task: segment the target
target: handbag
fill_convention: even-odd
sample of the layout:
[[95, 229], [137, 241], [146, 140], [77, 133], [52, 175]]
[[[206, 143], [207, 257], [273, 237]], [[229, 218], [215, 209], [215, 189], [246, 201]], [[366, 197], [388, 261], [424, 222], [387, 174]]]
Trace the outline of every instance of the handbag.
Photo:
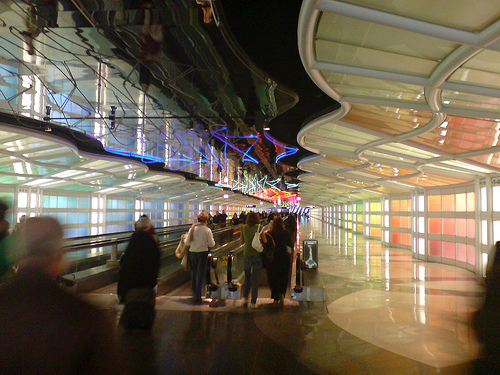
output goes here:
[[187, 271], [190, 270], [189, 253], [190, 245], [185, 245], [185, 240], [187, 239], [188, 233], [186, 233], [181, 236], [181, 239], [175, 251], [175, 254], [177, 258], [182, 258], [181, 263], [182, 267]]
[[185, 271], [189, 271], [191, 268], [189, 258], [189, 251], [186, 251], [181, 261], [181, 264]]
[[263, 228], [261, 229], [260, 230], [261, 226], [259, 223], [259, 226], [252, 240], [252, 248], [256, 250], [257, 252], [261, 253], [263, 250], [263, 246], [261, 241], [260, 236], [263, 230]]
[[189, 249], [189, 245], [185, 245], [185, 241], [187, 237], [187, 233], [186, 233], [182, 235], [179, 243], [175, 251], [175, 254], [177, 258], [183, 258], [185, 254]]

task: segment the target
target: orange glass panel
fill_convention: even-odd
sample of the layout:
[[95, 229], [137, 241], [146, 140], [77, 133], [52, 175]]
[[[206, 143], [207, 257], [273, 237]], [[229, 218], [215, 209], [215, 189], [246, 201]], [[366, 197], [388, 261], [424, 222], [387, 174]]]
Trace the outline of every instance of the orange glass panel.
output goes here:
[[469, 245], [467, 245], [467, 263], [474, 265], [476, 264], [476, 250], [475, 246]]
[[428, 221], [429, 233], [434, 234], [441, 234], [441, 218], [429, 218]]
[[377, 237], [381, 237], [381, 228], [370, 228], [370, 236]]
[[476, 231], [475, 223], [475, 219], [467, 219], [467, 237], [471, 238], [475, 238], [475, 229]]
[[467, 212], [471, 212], [475, 211], [475, 193], [473, 192], [471, 192], [466, 194], [467, 196]]
[[408, 205], [409, 201], [407, 200], [401, 200], [400, 204], [401, 208], [401, 211], [404, 212], [408, 212]]
[[443, 252], [442, 256], [445, 258], [450, 259], [456, 259], [456, 244], [453, 242], [451, 242], [443, 241], [442, 246], [443, 244]]
[[434, 240], [430, 240], [429, 243], [429, 254], [430, 256], [441, 257], [442, 255], [442, 246], [441, 241]]
[[400, 244], [400, 237], [401, 233], [397, 232], [391, 232], [391, 243], [398, 244]]
[[459, 212], [465, 212], [466, 210], [466, 194], [464, 193], [462, 194], [457, 194], [456, 197], [456, 211]]
[[443, 234], [448, 235], [454, 235], [456, 234], [455, 229], [455, 219], [453, 218], [444, 218], [442, 219], [443, 229]]
[[440, 212], [441, 210], [441, 196], [437, 195], [432, 195], [434, 196], [428, 196], [428, 211], [433, 212]]
[[456, 245], [457, 260], [462, 262], [466, 262], [467, 260], [467, 248], [466, 244], [458, 243]]
[[402, 217], [398, 216], [391, 216], [391, 226], [395, 228], [399, 228], [400, 226], [400, 218]]
[[407, 216], [402, 216], [400, 222], [400, 227], [403, 228], [410, 228], [411, 218]]
[[446, 195], [442, 196], [442, 211], [451, 212], [455, 211], [455, 195]]
[[400, 211], [400, 200], [391, 200], [391, 204], [390, 208], [392, 212], [396, 211], [396, 212]]
[[467, 223], [466, 219], [462, 218], [457, 218], [456, 221], [456, 235], [459, 236], [467, 237]]

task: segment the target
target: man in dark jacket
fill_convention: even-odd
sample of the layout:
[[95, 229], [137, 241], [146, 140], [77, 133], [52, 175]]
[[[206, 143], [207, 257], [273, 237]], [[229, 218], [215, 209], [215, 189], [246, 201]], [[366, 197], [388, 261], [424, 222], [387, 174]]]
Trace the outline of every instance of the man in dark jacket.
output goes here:
[[28, 218], [20, 231], [18, 242], [20, 254], [18, 273], [0, 286], [0, 324], [2, 331], [0, 338], [0, 374], [123, 374], [125, 366], [117, 352], [113, 330], [114, 326], [100, 310], [75, 296], [61, 289], [55, 279], [64, 270], [63, 251], [63, 231], [57, 220], [49, 217]]

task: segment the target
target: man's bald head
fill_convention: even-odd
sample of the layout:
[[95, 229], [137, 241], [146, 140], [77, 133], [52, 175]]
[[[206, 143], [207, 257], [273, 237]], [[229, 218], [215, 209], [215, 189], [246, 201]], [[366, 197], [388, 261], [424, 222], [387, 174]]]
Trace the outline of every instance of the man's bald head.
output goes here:
[[28, 265], [36, 267], [39, 266], [41, 267], [53, 264], [61, 261], [63, 253], [63, 229], [57, 220], [51, 217], [33, 217], [26, 220], [19, 233], [19, 246], [22, 256], [22, 263]]

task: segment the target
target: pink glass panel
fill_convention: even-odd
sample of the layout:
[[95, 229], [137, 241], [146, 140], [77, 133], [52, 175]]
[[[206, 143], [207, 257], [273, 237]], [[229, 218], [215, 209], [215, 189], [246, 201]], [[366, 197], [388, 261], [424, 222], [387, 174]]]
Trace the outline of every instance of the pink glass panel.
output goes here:
[[471, 238], [475, 238], [475, 229], [476, 231], [475, 224], [475, 219], [467, 219], [467, 237]]
[[467, 263], [472, 264], [470, 265], [475, 265], [476, 259], [476, 250], [475, 246], [469, 245], [467, 245]]
[[443, 227], [443, 234], [448, 235], [455, 235], [455, 219], [453, 218], [444, 218], [442, 219]]
[[428, 211], [435, 212], [440, 212], [441, 210], [441, 196], [436, 195], [434, 196], [428, 196]]
[[455, 195], [446, 195], [442, 196], [442, 211], [450, 212], [455, 211]]
[[467, 235], [467, 223], [466, 219], [462, 218], [457, 218], [456, 221], [456, 235], [459, 236], [466, 237]]
[[443, 257], [449, 259], [456, 259], [456, 244], [453, 242], [451, 242], [443, 241]]
[[467, 260], [467, 248], [466, 244], [458, 243], [456, 245], [457, 256], [457, 260], [462, 262], [466, 262]]
[[428, 219], [429, 233], [436, 234], [441, 234], [441, 218], [430, 218]]
[[441, 241], [434, 240], [430, 240], [429, 243], [429, 254], [430, 256], [441, 257], [442, 252], [441, 254], [442, 248]]

